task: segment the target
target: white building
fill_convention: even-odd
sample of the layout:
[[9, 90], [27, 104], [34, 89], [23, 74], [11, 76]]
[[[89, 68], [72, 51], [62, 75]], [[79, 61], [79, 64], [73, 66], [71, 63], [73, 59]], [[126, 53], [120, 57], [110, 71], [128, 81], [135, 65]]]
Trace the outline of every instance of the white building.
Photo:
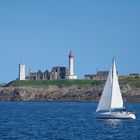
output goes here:
[[69, 64], [67, 73], [66, 78], [67, 79], [77, 79], [77, 77], [78, 76], [74, 75], [74, 71], [73, 62], [74, 58], [71, 50], [70, 49], [69, 60]]
[[25, 64], [19, 64], [19, 80], [25, 80]]

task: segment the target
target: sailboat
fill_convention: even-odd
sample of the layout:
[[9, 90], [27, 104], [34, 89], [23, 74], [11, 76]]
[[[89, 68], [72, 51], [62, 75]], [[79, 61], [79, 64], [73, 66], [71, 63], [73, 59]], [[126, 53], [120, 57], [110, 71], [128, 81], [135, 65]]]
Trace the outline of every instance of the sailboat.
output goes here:
[[131, 111], [129, 111], [125, 110], [123, 101], [119, 84], [118, 79], [117, 73], [116, 70], [115, 59], [113, 59], [113, 62], [106, 81], [105, 86], [103, 91], [98, 105], [97, 108], [95, 115], [96, 115], [96, 118], [101, 119], [134, 119], [136, 118], [135, 114]]

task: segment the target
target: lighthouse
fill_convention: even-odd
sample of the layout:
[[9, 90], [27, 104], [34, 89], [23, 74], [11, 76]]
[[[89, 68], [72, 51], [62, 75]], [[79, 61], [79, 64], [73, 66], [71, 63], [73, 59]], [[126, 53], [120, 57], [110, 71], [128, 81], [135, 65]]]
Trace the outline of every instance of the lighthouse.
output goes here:
[[77, 79], [77, 77], [78, 76], [74, 75], [74, 70], [73, 63], [74, 57], [71, 49], [69, 55], [69, 60], [68, 71], [67, 72], [66, 79]]
[[19, 80], [25, 80], [25, 64], [19, 64]]

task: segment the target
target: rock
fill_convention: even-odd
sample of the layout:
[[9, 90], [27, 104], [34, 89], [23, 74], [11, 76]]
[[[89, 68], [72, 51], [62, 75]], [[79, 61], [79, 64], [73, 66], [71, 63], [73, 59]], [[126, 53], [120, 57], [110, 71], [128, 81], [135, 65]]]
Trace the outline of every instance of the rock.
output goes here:
[[[51, 86], [41, 87], [36, 88], [34, 87], [0, 87], [0, 101], [75, 101], [98, 101], [102, 93], [102, 92], [104, 85], [96, 85], [90, 86], [92, 85], [86, 86], [81, 86], [75, 85], [59, 87], [55, 85], [49, 85]], [[123, 97], [125, 101], [135, 102], [140, 102], [140, 88], [129, 84], [121, 84], [121, 89]]]

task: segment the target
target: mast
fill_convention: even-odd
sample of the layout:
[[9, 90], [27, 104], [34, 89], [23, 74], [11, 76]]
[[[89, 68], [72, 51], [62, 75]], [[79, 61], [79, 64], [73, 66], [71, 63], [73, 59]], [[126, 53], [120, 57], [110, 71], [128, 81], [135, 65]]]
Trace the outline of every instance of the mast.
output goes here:
[[113, 87], [114, 81], [113, 79], [114, 75], [114, 70], [115, 58], [113, 56], [112, 67], [112, 78], [111, 91], [111, 96], [110, 109], [110, 113], [111, 111], [112, 98]]
[[105, 84], [104, 89], [102, 93], [102, 95], [99, 102], [96, 112], [103, 110], [109, 110], [107, 111], [112, 112], [112, 109], [118, 109], [123, 107], [123, 101], [120, 88], [118, 80], [118, 78], [116, 70], [115, 60], [113, 57], [113, 60], [111, 68], [109, 72], [107, 80]]

